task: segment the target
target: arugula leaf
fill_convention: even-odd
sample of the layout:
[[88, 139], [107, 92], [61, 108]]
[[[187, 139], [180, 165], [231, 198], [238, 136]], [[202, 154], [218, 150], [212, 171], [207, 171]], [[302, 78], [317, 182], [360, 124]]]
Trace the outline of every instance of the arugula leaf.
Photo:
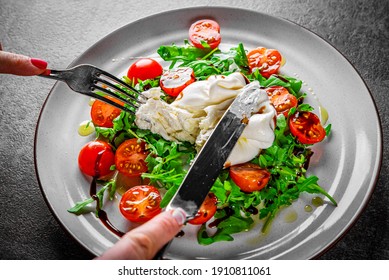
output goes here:
[[301, 192], [305, 191], [305, 192], [317, 194], [316, 193], [322, 194], [328, 198], [335, 206], [337, 206], [337, 202], [334, 200], [332, 196], [331, 196], [323, 189], [317, 184], [317, 182], [319, 179], [319, 178], [315, 176], [311, 176], [307, 178], [300, 177], [297, 183], [299, 188]]
[[182, 67], [189, 67], [193, 69], [195, 77], [199, 80], [204, 80], [208, 78], [209, 76], [214, 75], [218, 75], [223, 74], [223, 73], [222, 69], [220, 69], [210, 60], [195, 60], [197, 61], [192, 61], [179, 65]]
[[[96, 210], [95, 212], [97, 218], [98, 216], [98, 209], [104, 208], [103, 207], [104, 195], [106, 191], [108, 191], [109, 199], [111, 200], [113, 199], [116, 192], [116, 183], [115, 179], [114, 179], [107, 182], [99, 181], [96, 183], [102, 183], [104, 184], [102, 188], [96, 193], [99, 203], [99, 205], [96, 205]], [[78, 215], [88, 212], [87, 206], [91, 204], [95, 201], [97, 201], [93, 198], [91, 197], [83, 201], [79, 202], [78, 202], [71, 208], [67, 210], [69, 212]]]
[[160, 46], [157, 52], [163, 60], [168, 61], [172, 61], [174, 66], [175, 62], [182, 61], [193, 61], [197, 59], [205, 56], [209, 51], [209, 49], [203, 49], [197, 48], [191, 45], [187, 44], [184, 46], [179, 46], [172, 44], [174, 45], [166, 46]]
[[96, 126], [95, 129], [97, 137], [106, 139], [116, 147], [118, 147], [121, 143], [127, 139], [134, 138], [129, 132], [133, 126], [132, 123], [135, 117], [127, 112], [123, 111], [118, 117], [113, 120], [113, 128], [100, 127]]
[[314, 110], [314, 109], [311, 105], [304, 103], [302, 104], [301, 104], [297, 107], [297, 111], [304, 112], [302, 111], [309, 112]]
[[257, 70], [252, 73], [248, 77], [250, 81], [256, 80], [259, 81], [260, 85], [264, 87], [278, 86], [282, 86], [288, 89], [289, 92], [298, 98], [300, 98], [304, 95], [300, 92], [300, 90], [302, 86], [302, 81], [298, 79], [289, 76], [281, 75], [272, 75], [267, 79], [262, 76], [259, 72], [259, 70]]
[[231, 48], [231, 53], [234, 57], [234, 61], [244, 74], [248, 74], [250, 70], [249, 65], [248, 59], [246, 53], [246, 51], [242, 43], [239, 43], [237, 48]]
[[176, 184], [169, 188], [163, 197], [160, 204], [160, 207], [163, 208], [167, 206], [177, 191], [183, 179], [182, 177], [180, 183]]
[[229, 216], [219, 217], [220, 221], [217, 226], [217, 230], [215, 234], [211, 236], [207, 233], [205, 224], [201, 226], [200, 230], [198, 232], [197, 237], [199, 244], [204, 245], [208, 245], [216, 242], [225, 241], [232, 241], [235, 239], [231, 236], [233, 234], [249, 230], [254, 221], [251, 217], [241, 217], [235, 215]]
[[332, 125], [330, 124], [325, 127], [326, 134], [327, 138], [331, 133], [331, 129]]
[[249, 70], [247, 57], [242, 42], [236, 48], [232, 48], [227, 52], [223, 52], [216, 48], [212, 50], [210, 49], [199, 49], [191, 45], [179, 46], [174, 45], [170, 46], [161, 46], [157, 52], [165, 61], [172, 61], [170, 68], [177, 65], [178, 62], [182, 62], [177, 66], [182, 67], [189, 67], [193, 69], [195, 77], [199, 80], [204, 80], [213, 75], [227, 75], [236, 71], [241, 71], [248, 74]]
[[149, 172], [142, 174], [142, 178], [149, 178], [152, 184], [165, 188], [167, 191], [162, 200], [161, 205], [162, 208], [166, 206], [180, 185], [187, 171], [188, 166], [195, 156], [197, 152], [192, 144], [186, 142], [184, 143], [177, 143], [166, 140], [160, 136], [149, 131], [137, 128], [127, 130], [134, 136], [142, 139], [147, 142], [147, 147], [150, 151], [150, 153], [145, 160], [147, 164]]

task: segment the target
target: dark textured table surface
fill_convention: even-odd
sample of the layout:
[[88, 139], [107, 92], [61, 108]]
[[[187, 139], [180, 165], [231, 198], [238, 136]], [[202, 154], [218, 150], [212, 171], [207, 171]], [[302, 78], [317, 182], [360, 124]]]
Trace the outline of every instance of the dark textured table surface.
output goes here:
[[[316, 33], [333, 45], [353, 64], [368, 86], [375, 101], [382, 124], [384, 146], [382, 167], [375, 190], [366, 209], [352, 228], [335, 246], [321, 256], [321, 259], [389, 259], [389, 207], [388, 148], [386, 144], [389, 139], [388, 99], [389, 89], [389, 0], [324, 1], [282, 0], [238, 1], [204, 0], [190, 1], [126, 1], [122, 0], [113, 2], [100, 0], [76, 1], [0, 0], [0, 40], [5, 50], [45, 59], [57, 68], [65, 68], [91, 45], [114, 30], [141, 17], [172, 9], [194, 6], [226, 6], [241, 7], [259, 11], [290, 20]], [[35, 173], [33, 153], [35, 128], [42, 105], [54, 82], [33, 77], [20, 77], [0, 75], [0, 255], [0, 259], [88, 259], [92, 256], [76, 242], [70, 238], [55, 219], [44, 201]]]

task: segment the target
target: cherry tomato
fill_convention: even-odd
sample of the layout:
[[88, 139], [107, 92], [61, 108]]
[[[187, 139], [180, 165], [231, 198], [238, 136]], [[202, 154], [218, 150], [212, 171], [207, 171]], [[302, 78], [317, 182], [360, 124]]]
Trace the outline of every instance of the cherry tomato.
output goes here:
[[103, 141], [98, 140], [96, 141], [92, 141], [83, 146], [79, 153], [78, 160], [79, 167], [82, 172], [87, 175], [95, 177], [99, 177], [107, 175], [112, 172], [109, 168], [115, 163], [114, 160], [115, 156], [113, 150], [109, 144]]
[[259, 69], [260, 73], [263, 77], [268, 78], [273, 74], [277, 74], [281, 65], [282, 57], [278, 51], [274, 49], [269, 49], [262, 47], [258, 47], [258, 48], [251, 50], [247, 55], [248, 60], [251, 71], [257, 68]]
[[267, 170], [262, 168], [258, 165], [251, 163], [246, 163], [242, 164], [235, 165], [230, 167], [229, 173], [231, 178], [240, 189], [245, 192], [251, 193], [251, 192], [260, 190], [266, 186], [270, 178], [270, 174]]
[[137, 138], [133, 138], [123, 142], [116, 150], [115, 159], [115, 164], [118, 171], [124, 175], [131, 177], [135, 177], [140, 175], [148, 170], [145, 160], [148, 154], [145, 150], [145, 142], [141, 141], [139, 143]]
[[150, 183], [150, 179], [148, 178], [142, 178], [141, 175], [136, 177], [129, 177], [119, 172], [118, 173], [115, 180], [116, 182], [116, 192], [121, 195], [122, 195], [128, 190], [133, 187], [141, 185], [149, 185]]
[[181, 91], [190, 84], [196, 81], [194, 74], [193, 69], [188, 67], [184, 67], [182, 68], [178, 68], [166, 71], [161, 77], [160, 82], [160, 86], [163, 91], [167, 94], [174, 97], [178, 96]]
[[[95, 100], [91, 108], [91, 114], [92, 122], [97, 126], [111, 128], [113, 127], [113, 121], [116, 117], [120, 115], [121, 111], [121, 110], [111, 105], [99, 100]], [[120, 101], [109, 96], [104, 96], [107, 98], [112, 100], [116, 102], [120, 105], [124, 106], [124, 103]]]
[[137, 84], [139, 79], [143, 81], [149, 79], [154, 79], [162, 75], [163, 69], [161, 65], [156, 61], [154, 59], [148, 58], [141, 58], [133, 63], [129, 68], [127, 73], [127, 77], [135, 84]]
[[277, 112], [277, 114], [284, 114], [285, 117], [289, 116], [288, 115], [289, 110], [294, 107], [296, 108], [298, 104], [297, 98], [293, 95], [289, 93], [289, 92], [285, 87], [279, 86], [273, 86], [265, 89], [267, 92], [271, 102], [275, 108]]
[[216, 212], [217, 208], [217, 200], [216, 196], [212, 193], [209, 193], [194, 218], [188, 221], [188, 223], [195, 225], [199, 225], [203, 224], [212, 218]]
[[205, 19], [194, 22], [190, 27], [189, 30], [189, 38], [193, 45], [198, 48], [205, 48], [201, 43], [202, 41], [208, 44], [211, 49], [217, 48], [221, 41], [220, 27], [217, 22], [209, 19]]
[[323, 140], [326, 134], [324, 129], [320, 122], [318, 116], [311, 112], [297, 112], [291, 116], [289, 120], [289, 126], [291, 134], [297, 138], [300, 143], [307, 144], [314, 144], [319, 142]]
[[161, 196], [157, 188], [147, 185], [142, 185], [131, 188], [123, 194], [119, 206], [120, 211], [125, 218], [132, 222], [141, 223], [145, 222], [149, 220], [161, 212], [162, 209], [160, 208]]

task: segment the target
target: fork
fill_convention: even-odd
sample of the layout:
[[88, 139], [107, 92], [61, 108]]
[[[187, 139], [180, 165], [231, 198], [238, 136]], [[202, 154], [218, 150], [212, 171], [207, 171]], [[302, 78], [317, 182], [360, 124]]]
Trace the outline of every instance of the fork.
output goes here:
[[72, 90], [79, 93], [102, 101], [132, 114], [134, 114], [141, 104], [145, 104], [146, 97], [142, 95], [142, 93], [130, 85], [119, 79], [113, 75], [92, 65], [83, 64], [64, 70], [59, 70], [47, 69], [44, 73], [39, 76], [65, 82]]

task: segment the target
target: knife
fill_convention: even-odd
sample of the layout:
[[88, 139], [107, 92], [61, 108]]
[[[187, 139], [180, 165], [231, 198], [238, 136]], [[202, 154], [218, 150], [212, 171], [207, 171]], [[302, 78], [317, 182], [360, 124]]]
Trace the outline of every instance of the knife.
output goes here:
[[263, 92], [258, 83], [251, 83], [245, 86], [221, 118], [211, 135], [194, 160], [191, 165], [179, 188], [166, 208], [166, 210], [181, 208], [186, 212], [186, 222], [194, 217], [198, 211], [218, 176], [222, 170], [227, 159], [247, 124], [251, 115], [259, 111], [259, 105], [263, 99]]
[[194, 217], [202, 204], [218, 176], [222, 170], [227, 159], [247, 124], [251, 115], [258, 112], [260, 103], [263, 101], [263, 92], [258, 83], [253, 82], [245, 86], [224, 114], [207, 141], [198, 154], [192, 163], [183, 181], [178, 190], [166, 208], [166, 210], [181, 208], [186, 212], [187, 220]]
[[[182, 208], [186, 214], [186, 221], [194, 218], [214, 183], [222, 170], [227, 159], [243, 131], [247, 125], [252, 114], [259, 112], [259, 106], [263, 100], [263, 94], [265, 94], [257, 82], [252, 82], [244, 87], [223, 115], [219, 122], [202, 148], [195, 158], [190, 167], [179, 188], [165, 209], [168, 211], [177, 208]], [[170, 240], [157, 254], [153, 259], [162, 259], [164, 252], [171, 242]]]

